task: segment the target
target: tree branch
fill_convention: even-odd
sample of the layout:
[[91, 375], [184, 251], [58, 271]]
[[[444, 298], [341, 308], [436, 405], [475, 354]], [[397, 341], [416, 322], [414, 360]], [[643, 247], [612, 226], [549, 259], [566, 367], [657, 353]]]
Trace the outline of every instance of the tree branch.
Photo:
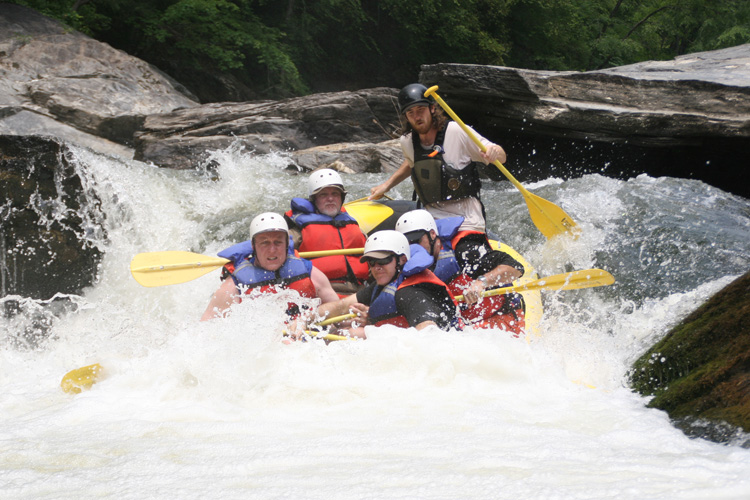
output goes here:
[[644, 18], [636, 24], [633, 27], [623, 39], [624, 40], [628, 39], [634, 32], [650, 18], [661, 11], [668, 9], [676, 8], [673, 6], [664, 6], [657, 9], [649, 14]]

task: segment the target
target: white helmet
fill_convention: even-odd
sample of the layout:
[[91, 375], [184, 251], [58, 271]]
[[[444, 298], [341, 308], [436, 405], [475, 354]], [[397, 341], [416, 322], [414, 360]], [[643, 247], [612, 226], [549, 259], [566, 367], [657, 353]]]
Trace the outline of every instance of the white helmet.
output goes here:
[[381, 259], [387, 257], [392, 253], [406, 256], [407, 260], [410, 258], [410, 252], [409, 243], [403, 234], [394, 230], [382, 230], [374, 233], [367, 238], [364, 248], [363, 256], [359, 261], [364, 262], [369, 258]]
[[250, 224], [250, 239], [253, 240], [256, 235], [267, 232], [278, 231], [282, 231], [288, 234], [288, 226], [286, 221], [281, 215], [270, 212], [263, 213], [255, 217]]
[[326, 168], [314, 171], [310, 176], [308, 180], [308, 185], [309, 197], [313, 196], [326, 187], [332, 186], [341, 190], [343, 196], [346, 194], [341, 176], [334, 170]]
[[416, 243], [415, 239], [417, 240], [422, 237], [423, 233], [433, 230], [438, 234], [437, 226], [433, 216], [426, 210], [420, 209], [410, 211], [403, 214], [398, 220], [395, 226], [396, 230], [404, 234], [411, 243]]

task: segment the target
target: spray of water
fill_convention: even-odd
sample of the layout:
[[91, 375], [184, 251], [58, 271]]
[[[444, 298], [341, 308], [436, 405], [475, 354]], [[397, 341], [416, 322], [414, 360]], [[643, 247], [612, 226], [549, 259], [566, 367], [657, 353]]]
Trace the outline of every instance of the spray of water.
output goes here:
[[[750, 202], [694, 181], [643, 176], [623, 181], [592, 175], [568, 181], [549, 179], [527, 188], [563, 207], [584, 230], [576, 242], [545, 241], [532, 224], [520, 195], [507, 182], [484, 186], [483, 194], [492, 232], [527, 258], [542, 275], [598, 266], [614, 273], [618, 284], [605, 288], [545, 293], [541, 335], [525, 342], [494, 331], [441, 332], [368, 327], [368, 341], [280, 343], [285, 297], [266, 297], [236, 305], [227, 318], [202, 323], [198, 321], [219, 281], [217, 272], [180, 285], [144, 289], [128, 275], [131, 256], [145, 251], [184, 250], [211, 255], [246, 238], [250, 219], [260, 211], [287, 211], [290, 198], [305, 193], [305, 176], [288, 169], [285, 155], [256, 155], [237, 147], [213, 153], [214, 170], [165, 171], [142, 163], [103, 157], [84, 150], [74, 150], [80, 172], [101, 200], [106, 227], [87, 236], [105, 252], [97, 283], [56, 311], [50, 304], [15, 298], [23, 310], [4, 320], [0, 348], [0, 408], [5, 420], [0, 468], [10, 498], [69, 498], [87, 496], [175, 498], [518, 498], [743, 498], [750, 494], [750, 452], [736, 445], [723, 446], [688, 438], [625, 386], [630, 363], [685, 315], [749, 267]], [[106, 376], [90, 390], [73, 397], [59, 390], [60, 379], [68, 370], [94, 362], [102, 363]], [[359, 174], [346, 177], [351, 199], [363, 197], [384, 175]], [[45, 321], [49, 335], [29, 349], [18, 345], [36, 321]], [[406, 199], [412, 195], [408, 181], [390, 194]]]

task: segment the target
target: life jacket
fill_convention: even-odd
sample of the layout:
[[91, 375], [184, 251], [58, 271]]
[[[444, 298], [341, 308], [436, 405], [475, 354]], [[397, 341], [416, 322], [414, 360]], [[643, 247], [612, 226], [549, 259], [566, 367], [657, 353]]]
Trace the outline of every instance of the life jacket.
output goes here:
[[[473, 327], [486, 329], [495, 328], [511, 331], [517, 336], [526, 324], [523, 320], [524, 308], [522, 297], [514, 293], [484, 297], [476, 303], [471, 305], [464, 303], [460, 304], [462, 318]], [[467, 275], [462, 273], [454, 254], [453, 249], [460, 240], [471, 234], [481, 234], [486, 237], [485, 233], [474, 231], [457, 231], [458, 227], [455, 222], [448, 223], [441, 228], [440, 222], [448, 219], [438, 219], [438, 228], [443, 245], [435, 270], [435, 274], [446, 283], [454, 296], [463, 295], [464, 290], [474, 281]], [[488, 288], [488, 290], [510, 285], [505, 284]]]
[[449, 217], [435, 220], [441, 242], [441, 249], [433, 270], [439, 279], [448, 285], [461, 271], [453, 251], [452, 241], [464, 220], [464, 217]]
[[[384, 287], [376, 286], [373, 292], [368, 314], [372, 323], [376, 326], [389, 324], [405, 328], [410, 326], [405, 317], [397, 311], [395, 296], [397, 290], [410, 286], [426, 283], [434, 284], [443, 287], [453, 300], [453, 296], [447, 286], [428, 268], [433, 264], [434, 260], [420, 245], [410, 244], [411, 256], [396, 279]], [[463, 325], [458, 319], [452, 326], [460, 329]]]
[[[309, 200], [301, 198], [292, 198], [291, 209], [285, 215], [301, 229], [302, 243], [298, 250], [304, 252], [339, 249], [358, 248], [364, 247], [366, 239], [355, 219], [349, 215], [342, 206], [340, 213], [333, 217], [317, 213], [313, 203]], [[351, 255], [335, 255], [313, 258], [313, 264], [325, 274], [331, 282], [354, 282], [361, 285], [367, 278], [369, 271], [367, 264], [359, 262], [359, 256]]]
[[525, 328], [525, 312], [523, 307], [514, 310], [512, 309], [505, 313], [498, 312], [487, 318], [471, 324], [472, 328], [489, 329], [497, 329], [508, 332], [514, 337], [519, 337]]
[[[251, 241], [246, 241], [219, 252], [218, 256], [232, 260], [226, 267], [232, 265], [230, 275], [235, 283], [245, 294], [255, 293], [276, 293], [280, 290], [287, 289], [295, 290], [303, 297], [312, 299], [318, 297], [310, 275], [313, 266], [309, 260], [294, 256], [293, 240], [290, 244], [287, 257], [283, 265], [275, 271], [269, 271], [255, 265], [255, 258], [253, 254]], [[299, 312], [299, 305], [290, 302], [286, 313], [291, 316], [296, 316]]]
[[478, 162], [472, 162], [462, 169], [457, 169], [445, 161], [443, 145], [447, 128], [449, 122], [446, 122], [445, 126], [437, 133], [432, 152], [424, 150], [420, 143], [419, 135], [414, 132], [410, 133], [414, 152], [414, 164], [411, 173], [414, 188], [422, 204], [426, 205], [440, 201], [457, 200], [472, 197], [479, 198], [481, 185]]

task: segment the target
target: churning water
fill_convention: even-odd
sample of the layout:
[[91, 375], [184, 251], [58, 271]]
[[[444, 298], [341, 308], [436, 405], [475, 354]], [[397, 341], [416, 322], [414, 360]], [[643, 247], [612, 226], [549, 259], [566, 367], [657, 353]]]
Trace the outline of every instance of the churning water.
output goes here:
[[[239, 304], [227, 319], [203, 323], [198, 321], [219, 281], [217, 272], [184, 284], [143, 289], [129, 275], [129, 260], [140, 251], [185, 250], [211, 255], [246, 238], [250, 219], [260, 211], [286, 211], [291, 197], [305, 193], [305, 176], [285, 170], [286, 159], [232, 149], [214, 154], [219, 172], [169, 171], [74, 150], [82, 177], [96, 190], [106, 214], [106, 237], [94, 242], [105, 252], [97, 284], [56, 310], [51, 304], [20, 299], [22, 314], [3, 319], [0, 340], [0, 498], [157, 498], [454, 499], [458, 498], [671, 499], [750, 498], [750, 450], [742, 447], [747, 435], [725, 446], [684, 436], [661, 411], [646, 408], [647, 400], [626, 388], [629, 364], [676, 322], [750, 267], [750, 202], [693, 180], [640, 176], [624, 181], [593, 175], [563, 182], [552, 178], [526, 187], [563, 208], [584, 230], [576, 242], [547, 242], [532, 224], [521, 195], [507, 183], [486, 184], [483, 193], [492, 232], [535, 264], [540, 276], [593, 267], [608, 269], [618, 280], [613, 287], [544, 293], [545, 312], [539, 337], [523, 341], [493, 330], [457, 332], [371, 329], [365, 342], [280, 343], [284, 305], [272, 298]], [[61, 392], [59, 381], [68, 370], [96, 362], [103, 364], [107, 376], [90, 390], [74, 396]], [[351, 200], [362, 197], [386, 175], [346, 175]], [[29, 344], [24, 341], [42, 323], [50, 334]], [[408, 199], [412, 191], [408, 180], [392, 194]]]

